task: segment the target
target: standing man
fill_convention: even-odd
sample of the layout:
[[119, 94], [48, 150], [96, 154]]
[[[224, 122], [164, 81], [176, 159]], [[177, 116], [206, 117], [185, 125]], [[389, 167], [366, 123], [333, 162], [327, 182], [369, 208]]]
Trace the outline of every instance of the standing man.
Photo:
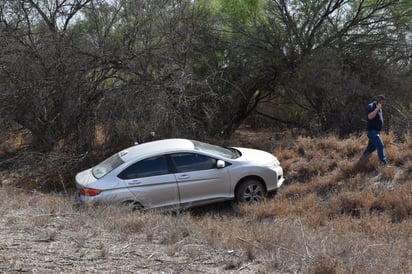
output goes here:
[[384, 151], [384, 145], [381, 136], [380, 132], [383, 126], [383, 116], [382, 109], [385, 104], [386, 99], [384, 95], [379, 95], [376, 101], [369, 104], [367, 110], [367, 135], [369, 140], [368, 145], [363, 154], [361, 160], [366, 159], [373, 151], [377, 150], [378, 155], [380, 160], [384, 165], [389, 165]]

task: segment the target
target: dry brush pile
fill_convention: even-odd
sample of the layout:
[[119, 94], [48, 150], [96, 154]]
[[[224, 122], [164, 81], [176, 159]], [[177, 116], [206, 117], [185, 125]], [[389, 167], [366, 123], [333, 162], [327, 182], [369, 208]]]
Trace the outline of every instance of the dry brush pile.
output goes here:
[[[244, 206], [227, 203], [180, 212], [167, 213], [151, 212], [131, 212], [123, 208], [111, 207], [99, 207], [77, 208], [72, 205], [70, 195], [25, 192], [3, 187], [0, 208], [5, 231], [13, 231], [24, 226], [43, 232], [42, 241], [65, 246], [54, 254], [58, 257], [70, 258], [72, 265], [53, 269], [64, 272], [81, 271], [109, 272], [114, 270], [146, 273], [176, 272], [185, 273], [203, 272], [212, 273], [230, 272], [243, 273], [274, 273], [278, 272], [311, 273], [411, 273], [412, 218], [412, 138], [409, 134], [398, 139], [392, 134], [383, 134], [388, 158], [392, 166], [384, 168], [378, 161], [376, 153], [372, 155], [367, 163], [359, 164], [358, 160], [367, 142], [366, 136], [352, 136], [343, 140], [332, 136], [320, 138], [301, 137], [285, 142], [272, 136], [256, 134], [246, 141], [245, 136], [234, 142], [246, 142], [252, 147], [271, 149], [280, 160], [286, 172], [287, 182], [276, 195], [259, 204]], [[19, 245], [3, 241], [0, 245], [0, 271], [17, 270], [16, 256], [2, 251], [21, 250], [26, 254], [37, 248], [38, 242], [34, 241]], [[38, 258], [34, 268], [41, 271], [42, 258]], [[20, 259], [21, 264], [31, 265], [26, 259]]]

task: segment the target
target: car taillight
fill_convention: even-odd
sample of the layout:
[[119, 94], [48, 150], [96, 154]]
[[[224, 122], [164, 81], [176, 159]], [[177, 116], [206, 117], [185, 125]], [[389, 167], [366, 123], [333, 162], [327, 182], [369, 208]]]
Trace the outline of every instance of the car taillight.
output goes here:
[[81, 195], [90, 196], [95, 196], [101, 193], [102, 191], [97, 189], [87, 188], [82, 188], [78, 190]]

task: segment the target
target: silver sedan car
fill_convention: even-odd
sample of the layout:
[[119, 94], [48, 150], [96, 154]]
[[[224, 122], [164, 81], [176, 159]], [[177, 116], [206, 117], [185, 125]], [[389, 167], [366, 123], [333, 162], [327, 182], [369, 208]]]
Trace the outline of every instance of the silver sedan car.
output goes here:
[[254, 149], [234, 147], [222, 147], [188, 139], [165, 139], [136, 145], [125, 149], [113, 155], [92, 168], [82, 171], [75, 176], [77, 189], [76, 200], [81, 203], [95, 202], [113, 204], [113, 203], [126, 204], [135, 208], [158, 208], [171, 207], [178, 208], [194, 206], [229, 200], [250, 203], [261, 201], [268, 192], [274, 191], [284, 183], [283, 170], [277, 158], [268, 152]]

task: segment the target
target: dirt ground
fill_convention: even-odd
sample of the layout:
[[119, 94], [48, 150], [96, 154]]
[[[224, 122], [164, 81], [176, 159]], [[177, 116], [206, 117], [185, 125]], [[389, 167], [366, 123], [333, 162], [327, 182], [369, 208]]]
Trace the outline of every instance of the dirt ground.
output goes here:
[[184, 237], [175, 242], [167, 243], [167, 237], [162, 236], [160, 228], [148, 238], [147, 233], [119, 233], [108, 225], [102, 225], [89, 217], [90, 212], [84, 212], [65, 206], [63, 201], [63, 207], [51, 206], [48, 210], [44, 201], [39, 203], [40, 199], [48, 199], [42, 194], [32, 194], [25, 199], [20, 193], [18, 197], [3, 188], [0, 188], [0, 199], [3, 201], [0, 208], [0, 273], [148, 273], [264, 273], [259, 271], [262, 267], [258, 261], [242, 264], [238, 262], [242, 251], [236, 250], [226, 250], [215, 248], [191, 236]]

